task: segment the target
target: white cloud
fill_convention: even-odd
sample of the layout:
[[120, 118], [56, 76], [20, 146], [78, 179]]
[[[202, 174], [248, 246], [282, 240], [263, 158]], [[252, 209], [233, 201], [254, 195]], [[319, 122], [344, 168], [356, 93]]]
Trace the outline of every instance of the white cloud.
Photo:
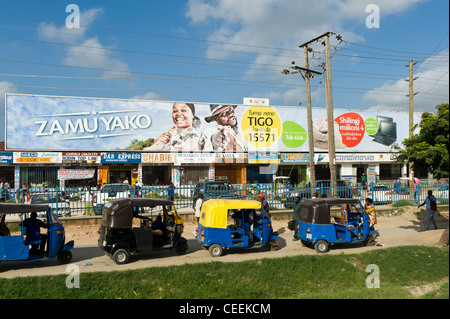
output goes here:
[[98, 18], [103, 12], [103, 8], [99, 7], [96, 7], [80, 13], [80, 28], [67, 28], [65, 25], [61, 26], [56, 25], [52, 23], [43, 22], [38, 25], [37, 29], [39, 38], [47, 40], [68, 43], [76, 43], [84, 38], [87, 31], [97, 17]]
[[68, 28], [65, 26], [60, 26], [50, 23], [41, 23], [38, 27], [38, 34], [40, 38], [49, 41], [68, 44], [65, 48], [66, 55], [63, 60], [64, 65], [79, 67], [95, 68], [118, 71], [120, 72], [106, 71], [103, 72], [103, 76], [130, 76], [130, 71], [126, 63], [111, 57], [111, 48], [100, 43], [97, 37], [88, 37], [87, 35], [89, 28], [93, 23], [104, 11], [102, 7], [96, 7], [80, 13], [80, 22], [81, 28]]
[[137, 95], [130, 98], [132, 99], [143, 100], [162, 100], [162, 97], [158, 94], [153, 92], [149, 92], [141, 95]]
[[[224, 59], [240, 51], [245, 51], [253, 54], [246, 75], [259, 71], [281, 70], [290, 66], [291, 61], [295, 61], [297, 65], [303, 65], [303, 53], [297, 46], [328, 31], [339, 33], [348, 42], [360, 42], [365, 40], [356, 31], [360, 29], [366, 29], [366, 19], [369, 14], [365, 8], [374, 0], [323, 0], [319, 1], [301, 0], [213, 0], [189, 0], [186, 9], [185, 15], [194, 26], [201, 26], [208, 30], [209, 49], [206, 53], [206, 57], [212, 59]], [[401, 14], [419, 3], [429, 0], [380, 0], [375, 3], [379, 6], [382, 22], [388, 15]], [[261, 92], [260, 96], [269, 97], [272, 104], [283, 104], [287, 103], [296, 105], [304, 99], [304, 89], [295, 90], [287, 87], [284, 93], [274, 89], [267, 92]], [[314, 49], [323, 50], [321, 44], [317, 44]], [[337, 39], [331, 38], [332, 44], [337, 44]], [[245, 44], [245, 46], [237, 46], [229, 43]], [[267, 77], [264, 81], [276, 79]], [[402, 89], [399, 82], [398, 89]], [[280, 82], [286, 83], [284, 79]]]
[[[422, 112], [423, 111], [434, 111], [434, 106], [443, 102], [448, 102], [449, 98], [448, 84], [449, 82], [449, 64], [448, 59], [449, 51], [443, 51], [428, 58], [421, 64], [415, 66], [413, 77], [417, 78], [413, 83], [413, 91], [418, 94], [414, 96], [414, 111]], [[400, 80], [387, 82], [380, 87], [369, 91], [364, 95], [364, 99], [376, 105], [371, 109], [392, 109], [405, 111], [409, 109], [409, 97], [404, 95], [409, 94], [409, 83], [403, 79], [398, 79]]]
[[[361, 37], [348, 30], [344, 26], [349, 20], [358, 21], [365, 27], [365, 20], [368, 14], [365, 10], [367, 5], [373, 3], [373, 0], [337, 0], [320, 1], [298, 0], [294, 1], [288, 0], [218, 0], [214, 1], [198, 0], [189, 0], [187, 7], [186, 14], [193, 24], [204, 24], [211, 28], [208, 40], [251, 45], [277, 47], [295, 49], [298, 45], [323, 33], [329, 31], [340, 33], [349, 41], [353, 41]], [[377, 4], [383, 17], [403, 11], [424, 0], [379, 0]], [[215, 48], [220, 47], [232, 50], [242, 48], [227, 44], [211, 44]], [[208, 51], [207, 56], [211, 58], [219, 56], [223, 56], [227, 53], [218, 51]], [[261, 48], [255, 48], [254, 52], [261, 52]], [[246, 50], [251, 50], [247, 46]]]
[[[111, 53], [108, 49], [100, 44], [97, 38], [90, 38], [79, 44], [79, 46], [71, 46], [66, 48], [67, 54], [63, 61], [65, 65], [104, 69], [112, 71], [104, 71], [102, 75], [106, 76], [110, 75], [112, 77], [117, 76], [122, 77], [130, 76], [130, 71], [127, 65], [119, 60], [110, 57]], [[119, 73], [115, 71], [121, 71]]]

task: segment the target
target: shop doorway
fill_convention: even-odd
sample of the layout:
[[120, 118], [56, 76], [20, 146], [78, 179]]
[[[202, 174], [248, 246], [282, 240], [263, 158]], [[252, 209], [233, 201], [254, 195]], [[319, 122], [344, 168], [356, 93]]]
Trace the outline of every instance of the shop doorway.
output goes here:
[[142, 169], [142, 181], [143, 185], [168, 185], [171, 180], [171, 174], [172, 166], [143, 166]]
[[133, 170], [131, 165], [113, 165], [109, 167], [108, 178], [108, 183], [122, 183], [126, 180], [128, 180], [128, 183], [132, 184], [132, 176]]

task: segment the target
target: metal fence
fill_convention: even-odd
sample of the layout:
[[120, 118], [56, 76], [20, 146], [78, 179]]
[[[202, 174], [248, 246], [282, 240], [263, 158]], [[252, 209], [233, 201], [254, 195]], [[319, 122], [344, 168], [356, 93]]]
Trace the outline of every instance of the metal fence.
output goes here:
[[[343, 197], [360, 199], [371, 198], [375, 205], [390, 205], [397, 206], [421, 204], [427, 195], [428, 190], [432, 190], [439, 204], [449, 204], [449, 184], [446, 182], [423, 185], [418, 185], [414, 187], [400, 187], [394, 184], [372, 184], [365, 186], [359, 185], [344, 185], [333, 187], [322, 185], [315, 187], [306, 186], [302, 187], [294, 187], [288, 186], [276, 187], [272, 184], [252, 184], [244, 188], [240, 185], [235, 185], [210, 189], [204, 195], [206, 200], [213, 198], [259, 199], [260, 194], [264, 194], [271, 209], [287, 209], [292, 208], [296, 196], [300, 196], [301, 199], [310, 198], [313, 193], [317, 193], [317, 197]], [[56, 188], [38, 189], [34, 188], [24, 189], [14, 189], [2, 190], [0, 197], [2, 201], [14, 203], [25, 203], [48, 204], [58, 216], [64, 217], [86, 215], [100, 215], [102, 204], [111, 199], [123, 197], [168, 198], [168, 185], [161, 186], [143, 186], [139, 188], [113, 194], [105, 193], [92, 187], [90, 195], [84, 188], [67, 188], [63, 190]], [[196, 190], [196, 185], [181, 185], [175, 189], [174, 203], [177, 209], [192, 210], [197, 197]]]

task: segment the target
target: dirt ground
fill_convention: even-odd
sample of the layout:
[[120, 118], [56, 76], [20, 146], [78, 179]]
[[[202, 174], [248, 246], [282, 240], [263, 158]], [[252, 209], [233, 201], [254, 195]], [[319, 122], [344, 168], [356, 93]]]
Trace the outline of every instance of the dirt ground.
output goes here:
[[[272, 224], [275, 231], [279, 232], [278, 249], [274, 251], [267, 251], [263, 249], [240, 249], [230, 250], [220, 257], [212, 258], [208, 251], [202, 248], [197, 242], [193, 234], [196, 225], [192, 223], [185, 223], [184, 237], [188, 240], [189, 250], [185, 255], [178, 255], [174, 252], [169, 250], [155, 251], [150, 254], [130, 258], [129, 264], [117, 265], [97, 246], [98, 234], [98, 225], [80, 226], [66, 226], [66, 241], [75, 240], [75, 248], [71, 265], [77, 265], [80, 272], [107, 271], [144, 268], [156, 266], [165, 266], [214, 261], [231, 262], [265, 258], [274, 258], [288, 256], [311, 254], [317, 254], [314, 249], [303, 247], [300, 241], [293, 241], [293, 232], [287, 229], [287, 220], [274, 220]], [[426, 210], [413, 207], [405, 207], [384, 216], [378, 216], [378, 223], [375, 228], [379, 233], [378, 246], [348, 245], [340, 245], [332, 246], [328, 254], [355, 253], [397, 246], [412, 245], [438, 246], [443, 232], [448, 226], [448, 209], [439, 209], [440, 213], [435, 217], [439, 228], [435, 230], [422, 231], [426, 214]], [[70, 274], [72, 270], [52, 259], [45, 261], [25, 263], [15, 262], [0, 262], [0, 277], [9, 278], [20, 276]]]

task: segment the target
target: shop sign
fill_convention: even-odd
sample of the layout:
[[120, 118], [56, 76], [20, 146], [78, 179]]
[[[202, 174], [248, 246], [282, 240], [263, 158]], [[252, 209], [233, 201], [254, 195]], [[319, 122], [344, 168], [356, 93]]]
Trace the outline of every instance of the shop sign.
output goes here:
[[141, 163], [141, 153], [102, 153], [101, 158], [101, 163]]
[[215, 154], [213, 153], [178, 153], [175, 165], [186, 164], [209, 164], [214, 163], [215, 159]]
[[248, 163], [251, 164], [276, 164], [280, 162], [279, 158], [278, 153], [270, 153], [256, 152], [258, 153], [249, 152], [248, 155]]
[[157, 164], [162, 163], [168, 163], [172, 164], [176, 162], [178, 153], [142, 153], [141, 156], [141, 162], [144, 163], [153, 163]]
[[247, 154], [245, 153], [216, 153], [215, 156], [215, 163], [247, 163], [248, 159]]
[[11, 152], [4, 152], [0, 153], [0, 164], [13, 163], [13, 153]]
[[309, 154], [307, 153], [281, 153], [280, 156], [280, 163], [309, 163]]
[[243, 99], [243, 103], [244, 105], [259, 106], [269, 106], [270, 104], [270, 100], [266, 98], [254, 98], [244, 97]]
[[100, 163], [100, 161], [101, 153], [93, 152], [63, 152], [62, 155], [62, 163], [78, 163], [91, 164]]
[[[341, 153], [335, 155], [336, 163], [340, 163], [363, 162], [394, 162], [393, 154], [385, 153], [344, 153], [346, 154]], [[324, 163], [329, 163], [329, 157], [327, 153], [315, 153], [315, 164]]]
[[14, 157], [13, 162], [15, 163], [44, 164], [49, 164], [62, 163], [62, 153], [54, 152], [14, 152], [13, 155]]
[[91, 179], [95, 177], [95, 170], [93, 169], [59, 169], [57, 173], [57, 178], [60, 180], [72, 180], [87, 179]]

